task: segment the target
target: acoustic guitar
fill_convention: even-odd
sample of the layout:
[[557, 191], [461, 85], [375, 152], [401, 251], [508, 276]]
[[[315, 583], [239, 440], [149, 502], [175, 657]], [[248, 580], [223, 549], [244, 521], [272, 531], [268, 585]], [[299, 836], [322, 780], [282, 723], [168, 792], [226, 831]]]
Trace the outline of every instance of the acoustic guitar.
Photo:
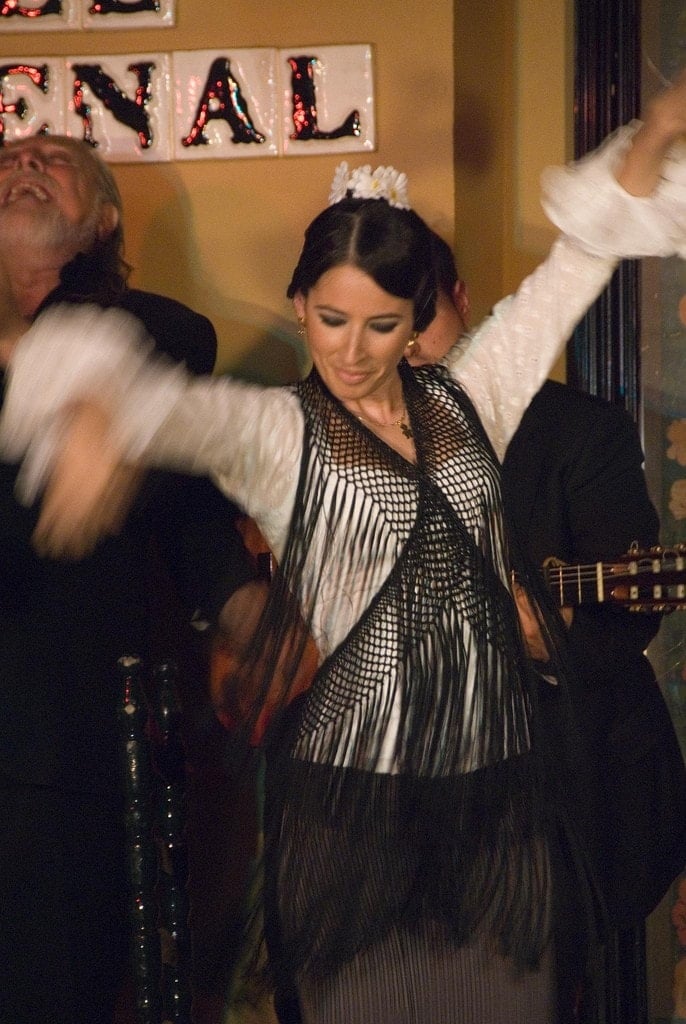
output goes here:
[[611, 561], [576, 565], [562, 563], [553, 558], [547, 560], [542, 567], [546, 584], [560, 606], [577, 606], [590, 603], [610, 603], [638, 612], [668, 612], [686, 608], [686, 543], [669, 547], [654, 547], [643, 549], [632, 546], [628, 552]]

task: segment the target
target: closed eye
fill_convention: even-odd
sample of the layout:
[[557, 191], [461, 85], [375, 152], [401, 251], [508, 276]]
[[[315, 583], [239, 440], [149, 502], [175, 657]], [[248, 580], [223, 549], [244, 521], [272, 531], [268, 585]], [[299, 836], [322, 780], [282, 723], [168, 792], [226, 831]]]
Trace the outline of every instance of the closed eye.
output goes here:
[[383, 321], [376, 321], [370, 324], [370, 328], [374, 331], [381, 334], [388, 334], [393, 332], [398, 326], [400, 322], [399, 320]]
[[345, 322], [344, 318], [335, 314], [321, 312], [320, 317], [321, 321], [327, 326], [332, 327], [342, 326]]

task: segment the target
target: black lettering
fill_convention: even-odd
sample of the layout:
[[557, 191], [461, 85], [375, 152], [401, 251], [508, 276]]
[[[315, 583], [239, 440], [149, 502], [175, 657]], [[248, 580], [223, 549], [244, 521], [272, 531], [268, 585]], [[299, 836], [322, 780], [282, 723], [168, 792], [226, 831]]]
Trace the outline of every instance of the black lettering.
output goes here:
[[111, 77], [105, 73], [100, 65], [77, 64], [73, 66], [75, 111], [82, 119], [84, 130], [84, 140], [95, 147], [99, 143], [94, 139], [90, 105], [86, 102], [83, 89], [85, 84], [119, 122], [130, 128], [137, 133], [140, 147], [147, 150], [153, 142], [152, 132], [146, 107], [151, 98], [151, 73], [155, 66], [152, 62], [130, 64], [127, 69], [135, 74], [138, 82], [134, 99], [129, 98], [119, 88]]
[[319, 130], [316, 97], [316, 87], [314, 81], [314, 68], [317, 62], [317, 57], [309, 55], [303, 55], [298, 57], [289, 57], [288, 61], [291, 68], [292, 106], [292, 117], [295, 131], [289, 136], [291, 140], [332, 139], [349, 136], [359, 137], [361, 130], [359, 111], [353, 110], [338, 128], [328, 131]]
[[232, 74], [229, 60], [225, 58], [217, 58], [212, 63], [201, 99], [198, 105], [192, 128], [187, 136], [181, 140], [184, 146], [209, 144], [203, 130], [210, 120], [218, 119], [226, 121], [232, 131], [231, 142], [236, 143], [263, 143], [265, 138], [253, 125], [246, 102], [241, 92], [239, 83]]
[[149, 12], [158, 13], [160, 9], [160, 5], [159, 0], [136, 0], [132, 3], [126, 3], [121, 0], [96, 0], [89, 9], [89, 13], [96, 15], [119, 14], [123, 15], [127, 14], [143, 12]]
[[62, 15], [62, 0], [46, 0], [41, 7], [31, 8], [25, 7], [21, 5], [15, 0], [0, 0], [0, 17], [5, 18], [16, 16], [32, 19], [51, 14]]

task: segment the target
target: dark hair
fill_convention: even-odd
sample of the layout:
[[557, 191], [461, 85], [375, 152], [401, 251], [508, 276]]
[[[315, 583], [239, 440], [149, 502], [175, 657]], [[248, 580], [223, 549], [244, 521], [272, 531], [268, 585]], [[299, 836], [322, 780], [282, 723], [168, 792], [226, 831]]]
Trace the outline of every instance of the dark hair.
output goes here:
[[306, 295], [324, 273], [337, 266], [348, 265], [356, 267], [368, 274], [382, 289], [395, 296], [412, 300], [414, 307], [414, 329], [420, 331], [427, 327], [435, 315], [436, 283], [431, 254], [430, 229], [414, 211], [391, 206], [385, 200], [346, 198], [322, 211], [307, 228], [302, 251], [287, 291], [289, 299], [299, 292]]
[[452, 295], [455, 286], [459, 280], [459, 276], [455, 262], [453, 251], [446, 241], [430, 228], [431, 242], [431, 257], [436, 279], [437, 288], [442, 292], [448, 295]]

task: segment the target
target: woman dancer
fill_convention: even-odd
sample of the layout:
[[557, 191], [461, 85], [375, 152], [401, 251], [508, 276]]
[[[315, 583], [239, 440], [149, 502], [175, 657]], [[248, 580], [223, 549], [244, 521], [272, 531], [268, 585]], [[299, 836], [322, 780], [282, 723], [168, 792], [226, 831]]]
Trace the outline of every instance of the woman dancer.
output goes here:
[[37, 539], [51, 551], [64, 551], [80, 531], [96, 536], [109, 473], [121, 452], [130, 459], [208, 473], [255, 518], [281, 567], [252, 650], [266, 671], [248, 716], [254, 722], [266, 700], [287, 707], [289, 671], [279, 673], [281, 690], [275, 702], [271, 665], [300, 657], [293, 626], [303, 622], [317, 642], [322, 659], [312, 687], [267, 729], [272, 784], [266, 834], [266, 916], [275, 981], [295, 979], [306, 1024], [398, 1024], [456, 1020], [481, 1024], [547, 1024], [556, 1019], [555, 949], [560, 919], [574, 893], [581, 942], [592, 940], [595, 892], [562, 787], [549, 780], [537, 733], [536, 688], [524, 653], [511, 586], [496, 467], [526, 405], [543, 380], [578, 319], [603, 288], [621, 255], [686, 253], [686, 209], [682, 166], [663, 163], [672, 143], [686, 128], [686, 77], [650, 107], [645, 123], [624, 131], [597, 155], [555, 176], [552, 213], [564, 232], [546, 261], [476, 333], [449, 353], [441, 367], [412, 370], [403, 357], [434, 314], [435, 290], [426, 226], [407, 205], [403, 177], [389, 169], [337, 173], [330, 204], [310, 225], [289, 290], [312, 355], [313, 372], [293, 388], [263, 389], [225, 380], [192, 382], [174, 370], [148, 363], [119, 316], [111, 317], [108, 344], [92, 346], [89, 333], [103, 322], [83, 309], [52, 312], [39, 319], [15, 349], [0, 435], [7, 451], [26, 458], [25, 488], [35, 487], [60, 449]]

